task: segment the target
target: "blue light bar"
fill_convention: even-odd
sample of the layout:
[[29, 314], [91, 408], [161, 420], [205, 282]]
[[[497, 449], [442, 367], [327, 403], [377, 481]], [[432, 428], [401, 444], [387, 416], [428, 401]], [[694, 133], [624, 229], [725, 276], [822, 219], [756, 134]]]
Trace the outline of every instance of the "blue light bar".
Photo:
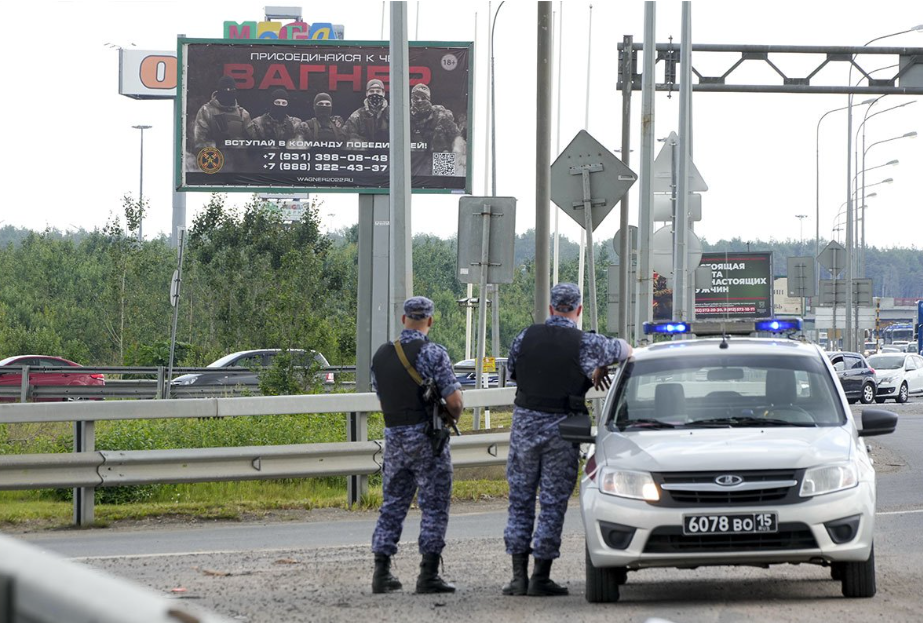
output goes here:
[[643, 332], [648, 335], [653, 334], [685, 334], [691, 332], [691, 327], [689, 323], [679, 322], [662, 322], [658, 323], [648, 322], [643, 323]]
[[756, 331], [762, 331], [776, 333], [780, 333], [788, 331], [800, 331], [802, 328], [802, 320], [799, 318], [791, 319], [769, 319], [754, 322]]

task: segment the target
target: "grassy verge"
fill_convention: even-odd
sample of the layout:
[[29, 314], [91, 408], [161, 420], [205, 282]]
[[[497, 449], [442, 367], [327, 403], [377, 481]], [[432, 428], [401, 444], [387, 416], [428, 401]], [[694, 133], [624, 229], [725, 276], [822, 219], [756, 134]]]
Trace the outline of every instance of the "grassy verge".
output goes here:
[[[278, 511], [346, 507], [346, 479], [342, 477], [272, 480], [100, 488], [96, 492], [95, 515], [99, 526], [118, 521], [172, 518], [237, 520]], [[106, 421], [97, 423], [96, 448], [100, 450], [136, 450], [338, 442], [346, 441], [346, 416], [342, 414], [263, 416], [247, 418]], [[71, 525], [73, 509], [70, 490], [0, 491], [0, 526], [59, 527]], [[70, 451], [73, 443], [72, 425], [65, 423], [0, 425], [0, 454], [32, 454]], [[456, 500], [487, 500], [506, 497], [508, 490], [502, 467], [460, 468], [456, 472], [453, 496]], [[360, 502], [359, 509], [375, 509], [381, 505], [381, 483], [379, 474], [370, 478], [369, 494]], [[491, 412], [490, 431], [509, 429], [512, 412], [495, 410]], [[383, 423], [380, 413], [369, 417], [369, 438], [383, 438]], [[472, 418], [467, 414], [459, 425], [463, 434], [472, 432]]]

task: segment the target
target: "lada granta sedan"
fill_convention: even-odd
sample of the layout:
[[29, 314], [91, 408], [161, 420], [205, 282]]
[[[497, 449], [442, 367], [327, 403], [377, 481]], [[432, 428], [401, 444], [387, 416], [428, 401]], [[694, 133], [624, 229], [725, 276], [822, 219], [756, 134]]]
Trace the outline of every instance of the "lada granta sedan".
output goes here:
[[636, 350], [633, 358], [619, 368], [602, 409], [597, 432], [592, 435], [589, 418], [570, 418], [560, 425], [563, 437], [573, 442], [595, 443], [595, 451], [587, 460], [580, 488], [580, 503], [586, 535], [586, 599], [591, 602], [615, 602], [629, 572], [654, 567], [694, 568], [709, 565], [769, 565], [783, 563], [810, 563], [827, 567], [846, 597], [871, 597], [876, 593], [874, 547], [875, 473], [863, 437], [894, 432], [898, 415], [878, 409], [866, 409], [856, 423], [829, 360], [817, 346], [784, 338], [734, 337], [667, 342]]

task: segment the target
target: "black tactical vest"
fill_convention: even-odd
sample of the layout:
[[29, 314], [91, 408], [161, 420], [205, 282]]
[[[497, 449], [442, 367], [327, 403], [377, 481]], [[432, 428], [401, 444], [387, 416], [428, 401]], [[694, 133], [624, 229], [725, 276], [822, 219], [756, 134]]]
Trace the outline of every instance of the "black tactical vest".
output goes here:
[[531, 410], [552, 413], [589, 413], [584, 400], [586, 393], [592, 386], [592, 382], [587, 378], [580, 365], [579, 356], [583, 332], [575, 328], [538, 324], [528, 328], [523, 338], [519, 355], [515, 361], [515, 379], [518, 387], [514, 405]]
[[[386, 426], [389, 427], [416, 424], [427, 421], [427, 413], [422, 396], [423, 390], [413, 379], [400, 361], [393, 343], [388, 342], [382, 345], [373, 357], [372, 364]], [[401, 345], [411, 367], [415, 367], [418, 355], [425, 342], [424, 340], [415, 340]]]

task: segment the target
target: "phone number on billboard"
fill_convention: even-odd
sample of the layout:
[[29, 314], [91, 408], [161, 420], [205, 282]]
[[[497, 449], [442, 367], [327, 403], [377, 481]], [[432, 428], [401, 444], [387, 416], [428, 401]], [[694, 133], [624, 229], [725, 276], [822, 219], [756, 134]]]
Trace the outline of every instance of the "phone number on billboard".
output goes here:
[[[323, 171], [384, 172], [388, 170], [388, 154], [367, 155], [363, 154], [345, 154], [327, 153], [313, 154], [313, 158], [311, 152], [269, 152], [263, 156], [270, 161], [263, 165], [263, 169], [285, 171]], [[314, 163], [309, 162], [313, 159]]]

